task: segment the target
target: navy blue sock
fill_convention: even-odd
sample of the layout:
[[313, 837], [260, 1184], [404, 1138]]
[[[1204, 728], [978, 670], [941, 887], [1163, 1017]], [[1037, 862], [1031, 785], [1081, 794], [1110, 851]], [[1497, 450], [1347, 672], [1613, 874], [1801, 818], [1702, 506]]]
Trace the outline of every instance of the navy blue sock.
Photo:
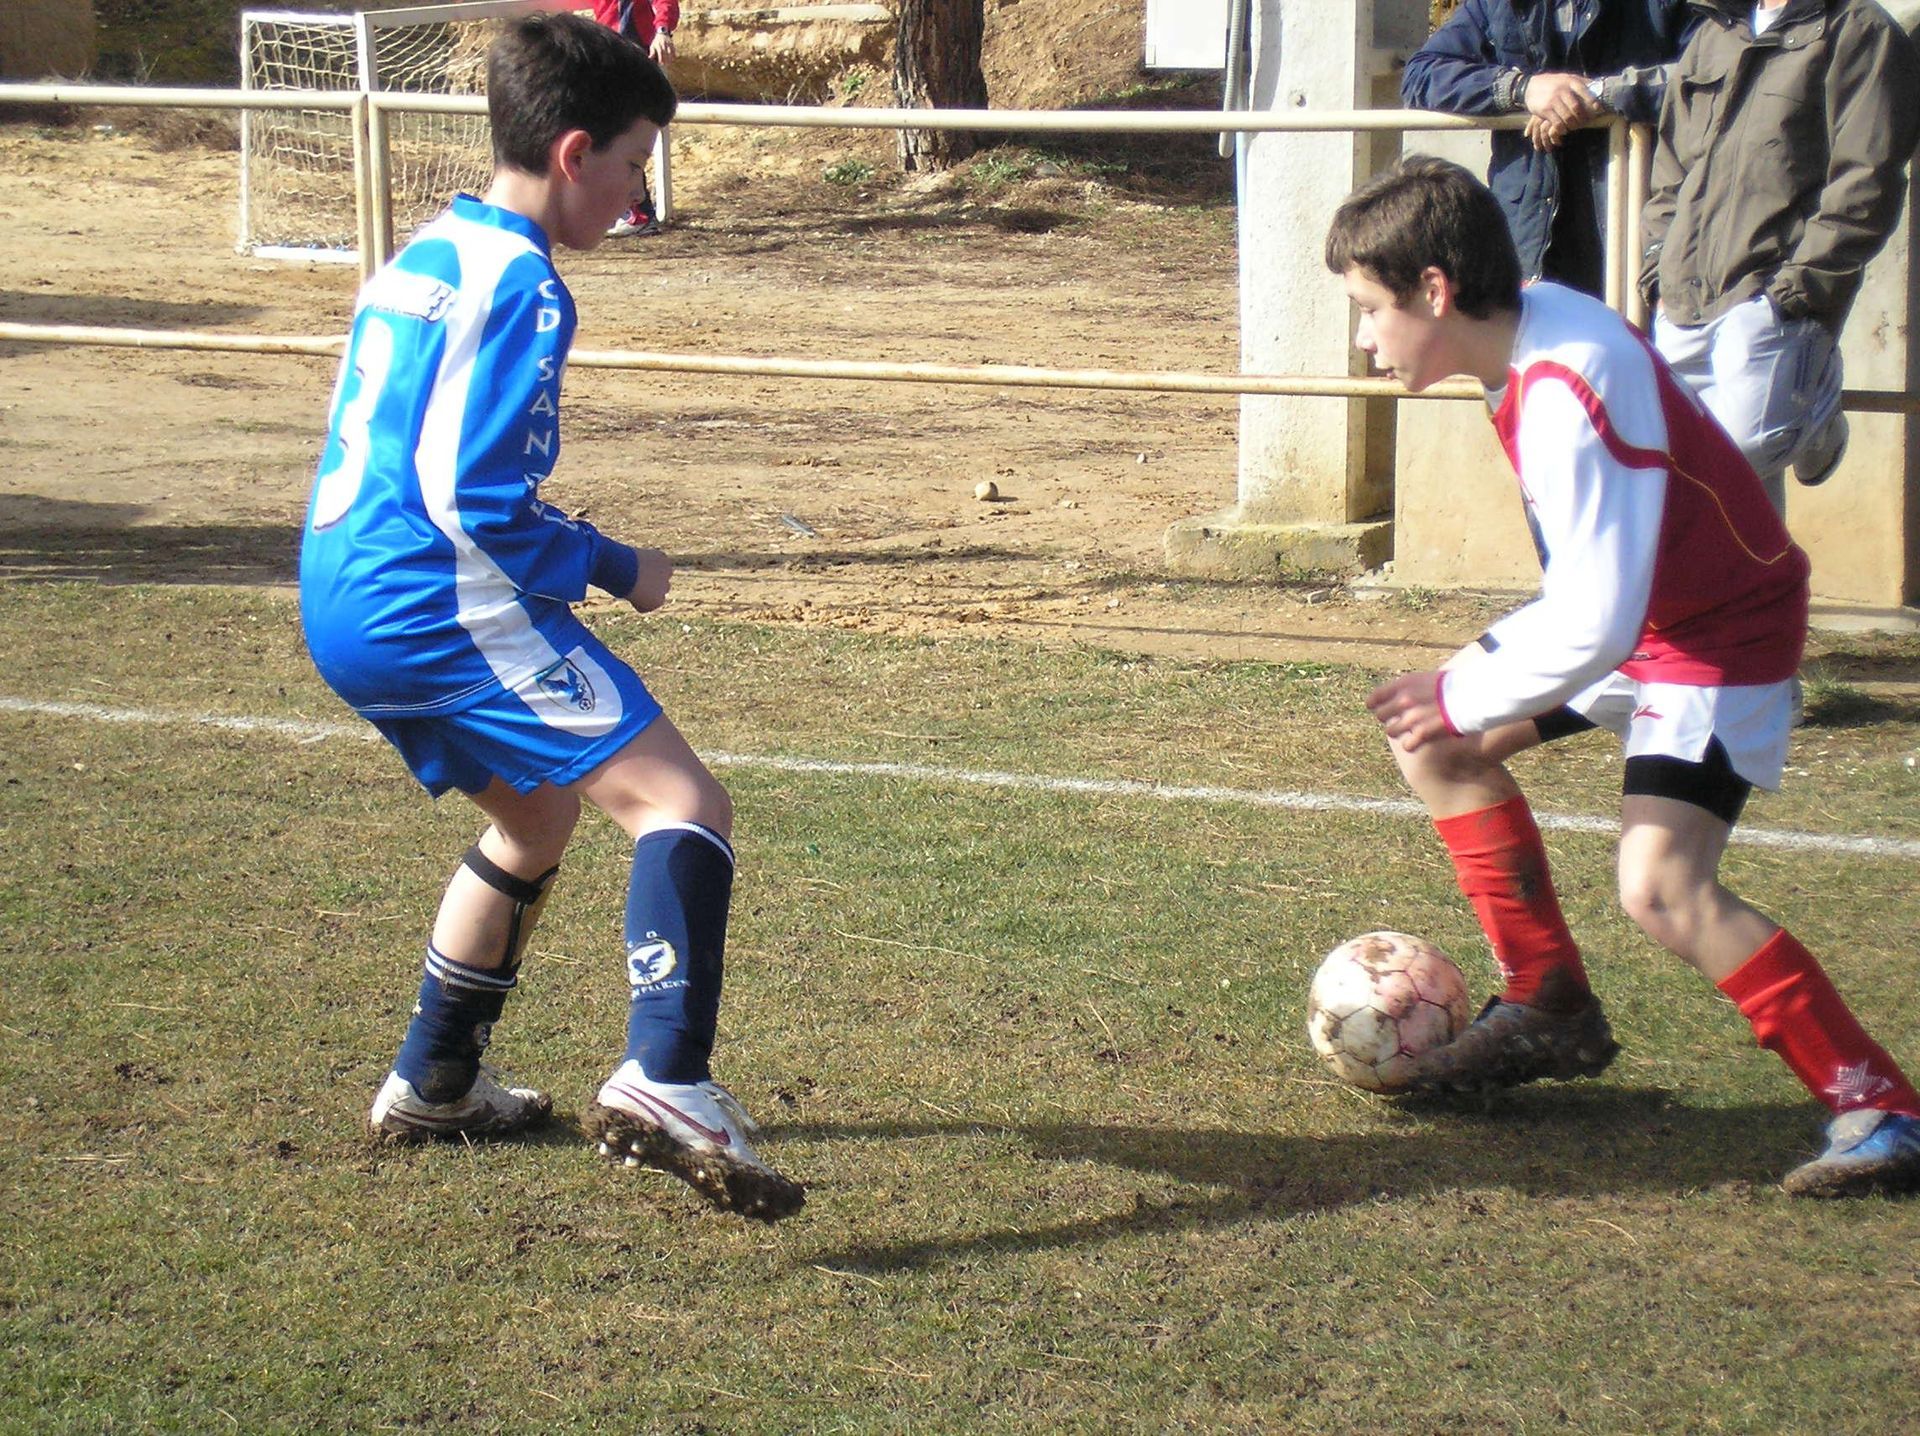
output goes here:
[[625, 921], [631, 1000], [626, 1057], [639, 1060], [647, 1076], [659, 1082], [688, 1083], [708, 1080], [723, 977], [723, 956], [734, 865], [733, 849], [717, 834], [699, 825], [685, 824], [644, 834], [635, 844]]
[[403, 1043], [393, 1065], [396, 1073], [409, 1082], [425, 1100], [438, 1103], [457, 1100], [471, 1089], [493, 1026], [502, 1012], [507, 995], [517, 983], [517, 966], [486, 972], [449, 960], [429, 944], [421, 990]]

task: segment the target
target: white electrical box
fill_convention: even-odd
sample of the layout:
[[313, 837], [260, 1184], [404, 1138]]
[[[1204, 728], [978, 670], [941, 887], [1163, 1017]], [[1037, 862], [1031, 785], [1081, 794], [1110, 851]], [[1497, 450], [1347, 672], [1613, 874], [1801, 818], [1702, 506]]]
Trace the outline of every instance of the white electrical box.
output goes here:
[[1144, 67], [1150, 70], [1220, 70], [1224, 68], [1229, 7], [1229, 0], [1146, 0]]

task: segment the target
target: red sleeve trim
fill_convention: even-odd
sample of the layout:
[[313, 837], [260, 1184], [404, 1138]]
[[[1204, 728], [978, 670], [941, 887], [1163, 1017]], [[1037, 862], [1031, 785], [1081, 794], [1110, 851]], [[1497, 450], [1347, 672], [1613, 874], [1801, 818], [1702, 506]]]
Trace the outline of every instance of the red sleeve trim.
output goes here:
[[1524, 390], [1541, 381], [1557, 381], [1563, 384], [1587, 413], [1596, 435], [1614, 459], [1626, 467], [1634, 469], [1670, 468], [1670, 452], [1647, 449], [1630, 444], [1615, 429], [1604, 403], [1585, 376], [1567, 365], [1552, 360], [1541, 360], [1531, 364], [1520, 378], [1520, 387]]
[[1456, 726], [1447, 709], [1444, 696], [1444, 671], [1436, 674], [1434, 689], [1435, 702], [1447, 731], [1451, 736], [1463, 736], [1461, 730]]

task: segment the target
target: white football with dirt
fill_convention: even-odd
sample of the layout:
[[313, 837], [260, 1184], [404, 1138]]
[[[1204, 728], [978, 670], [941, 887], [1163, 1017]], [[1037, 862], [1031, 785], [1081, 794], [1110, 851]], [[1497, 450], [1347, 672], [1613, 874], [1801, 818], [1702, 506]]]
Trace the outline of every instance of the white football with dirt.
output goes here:
[[1355, 1086], [1372, 1092], [1396, 1092], [1408, 1086], [1411, 1059], [1456, 1037], [1471, 1020], [1471, 1004], [1463, 974], [1442, 950], [1421, 938], [1400, 932], [1378, 931], [1356, 936], [1333, 949], [1318, 968], [1309, 990], [1307, 1030], [1313, 1047], [1339, 1077]]

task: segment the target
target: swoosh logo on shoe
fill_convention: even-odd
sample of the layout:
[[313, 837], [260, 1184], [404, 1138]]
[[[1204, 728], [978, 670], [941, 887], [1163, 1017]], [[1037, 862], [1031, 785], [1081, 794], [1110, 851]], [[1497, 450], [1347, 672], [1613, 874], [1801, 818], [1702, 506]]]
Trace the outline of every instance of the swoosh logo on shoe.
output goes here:
[[614, 1084], [614, 1090], [621, 1095], [629, 1097], [646, 1107], [665, 1113], [718, 1147], [731, 1146], [731, 1133], [724, 1128], [715, 1130], [654, 1095], [622, 1084]]

